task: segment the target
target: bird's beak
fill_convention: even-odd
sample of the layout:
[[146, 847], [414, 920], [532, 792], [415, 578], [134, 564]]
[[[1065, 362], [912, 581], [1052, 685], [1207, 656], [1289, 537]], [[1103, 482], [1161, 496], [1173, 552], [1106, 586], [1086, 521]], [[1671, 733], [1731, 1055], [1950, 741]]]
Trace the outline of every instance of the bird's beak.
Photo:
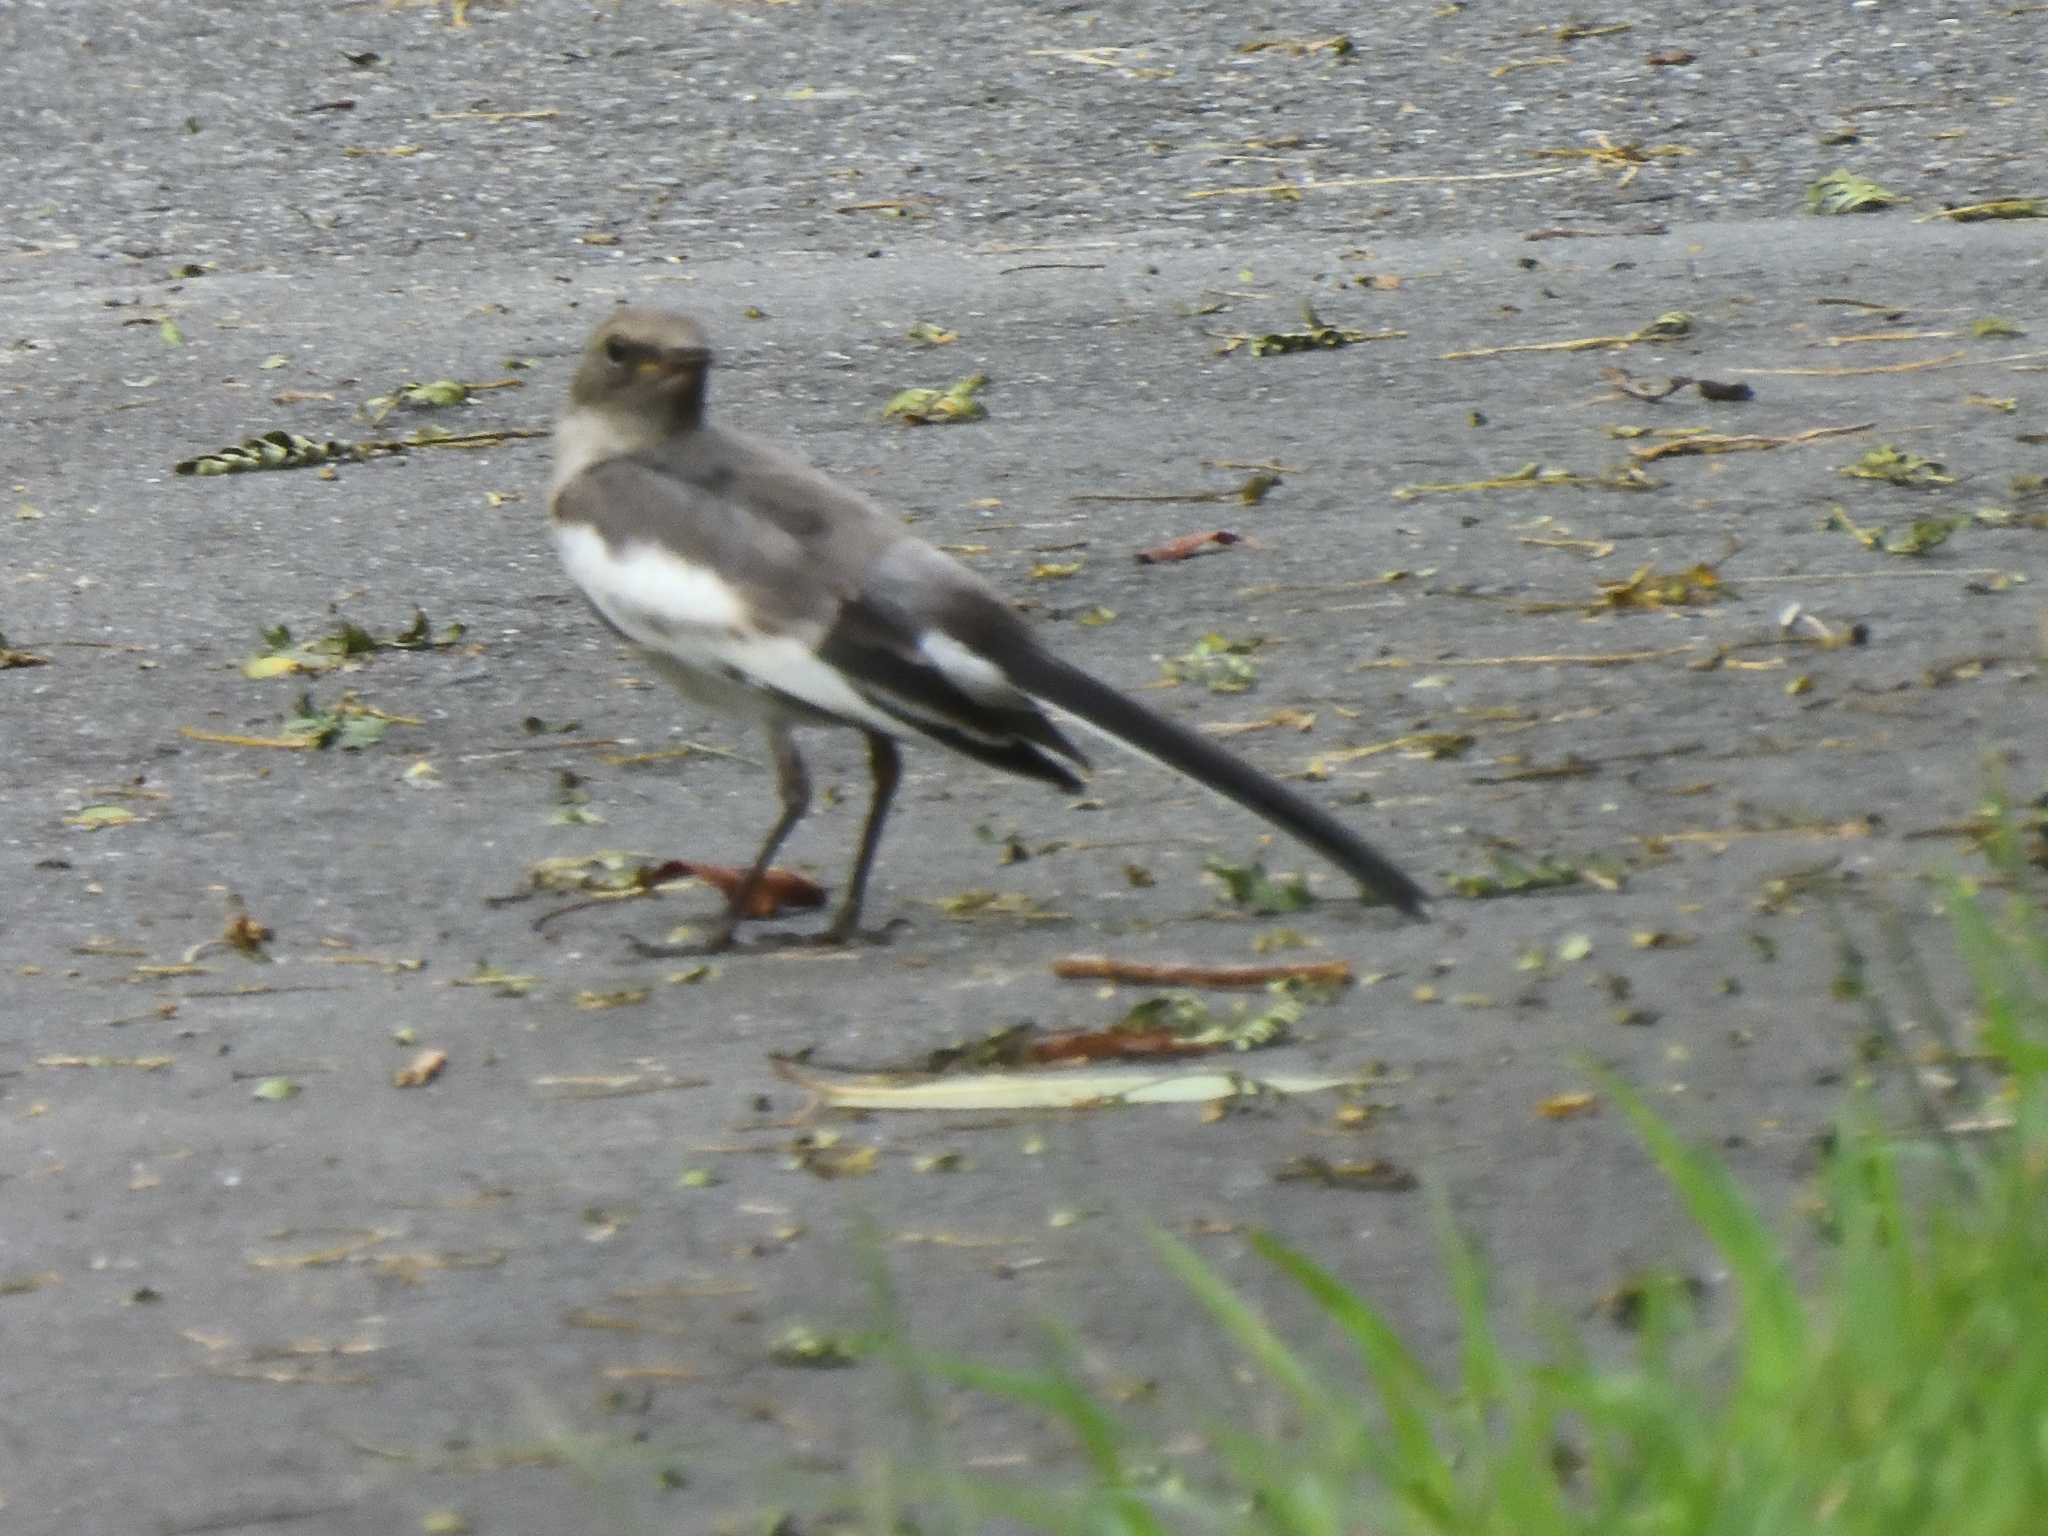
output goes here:
[[707, 346], [689, 346], [664, 350], [639, 362], [636, 371], [642, 378], [655, 379], [678, 378], [699, 372], [712, 362], [712, 354]]

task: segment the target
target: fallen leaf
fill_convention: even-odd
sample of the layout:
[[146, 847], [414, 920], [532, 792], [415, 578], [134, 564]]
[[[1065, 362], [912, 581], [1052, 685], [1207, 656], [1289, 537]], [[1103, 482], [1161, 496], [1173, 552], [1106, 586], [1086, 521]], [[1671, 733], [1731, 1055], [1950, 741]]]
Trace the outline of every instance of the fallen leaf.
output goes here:
[[1227, 721], [1205, 722], [1200, 727], [1205, 735], [1232, 736], [1258, 731], [1284, 729], [1305, 733], [1312, 730], [1318, 718], [1314, 712], [1290, 708], [1283, 708], [1261, 718], [1245, 721]]
[[469, 975], [450, 979], [448, 986], [489, 988], [502, 997], [523, 997], [542, 979], [539, 975], [510, 973], [481, 961], [475, 971]]
[[[1626, 187], [1635, 180], [1643, 168], [1658, 160], [1688, 157], [1696, 152], [1690, 148], [1674, 144], [1646, 146], [1636, 142], [1614, 143], [1605, 133], [1595, 133], [1593, 145], [1564, 148], [1543, 148], [1530, 151], [1537, 158], [1582, 160], [1591, 168], [1618, 171], [1617, 187]], [[1530, 67], [1539, 64], [1563, 64], [1569, 62], [1561, 57], [1520, 61], [1519, 67]], [[1491, 72], [1498, 78], [1512, 65]]]
[[359, 456], [356, 448], [337, 440], [320, 441], [283, 430], [273, 430], [245, 440], [242, 444], [177, 462], [173, 467], [177, 475], [205, 477], [264, 470], [279, 470], [327, 464]]
[[21, 668], [48, 665], [48, 657], [23, 650], [10, 648], [4, 634], [0, 634], [0, 670], [12, 668]]
[[1063, 979], [1095, 979], [1141, 985], [1226, 989], [1260, 988], [1282, 980], [1302, 980], [1330, 986], [1348, 985], [1354, 978], [1350, 963], [1344, 960], [1224, 965], [1126, 960], [1100, 955], [1071, 955], [1053, 961], [1053, 975]]
[[1884, 528], [1857, 524], [1844, 507], [1833, 507], [1823, 526], [1848, 532], [1867, 548], [1884, 553], [1903, 556], [1917, 556], [1926, 554], [1945, 543], [1954, 532], [1971, 521], [1964, 517], [1935, 517], [1915, 520], [1901, 532], [1889, 533]]
[[1643, 327], [1629, 333], [1583, 337], [1548, 342], [1514, 343], [1482, 348], [1458, 350], [1440, 354], [1441, 360], [1471, 360], [1518, 353], [1620, 349], [1648, 341], [1669, 339], [1690, 334], [1695, 326], [1694, 316], [1684, 311], [1670, 311], [1659, 315]]
[[871, 1144], [848, 1146], [807, 1142], [796, 1147], [793, 1166], [820, 1179], [833, 1180], [871, 1175], [879, 1165], [879, 1149]]
[[424, 1086], [432, 1082], [441, 1074], [449, 1059], [448, 1051], [430, 1048], [419, 1051], [407, 1065], [393, 1073], [393, 1087], [407, 1088]]
[[999, 1028], [986, 1036], [932, 1051], [923, 1059], [922, 1072], [955, 1073], [962, 1069], [1062, 1066], [1073, 1063], [1189, 1056], [1224, 1050], [1248, 1050], [1280, 1042], [1303, 1015], [1303, 1004], [1275, 986], [1276, 1001], [1256, 1012], [1240, 1001], [1224, 1014], [1217, 1014], [1191, 992], [1176, 992], [1147, 998], [1130, 1008], [1120, 1020], [1106, 1028], [1046, 1030], [1028, 1022]]
[[1945, 472], [1945, 466], [1938, 462], [1900, 449], [1891, 444], [1884, 444], [1865, 453], [1851, 464], [1839, 467], [1838, 473], [1853, 478], [1877, 480], [1895, 485], [1909, 487], [1945, 486], [1955, 484], [1955, 477]]
[[1415, 1188], [1418, 1182], [1414, 1174], [1401, 1165], [1382, 1159], [1351, 1161], [1331, 1161], [1316, 1155], [1304, 1155], [1290, 1160], [1275, 1171], [1274, 1178], [1282, 1182], [1311, 1182], [1328, 1188], [1383, 1192], [1401, 1192]]
[[804, 1325], [792, 1325], [784, 1330], [769, 1347], [769, 1358], [779, 1365], [812, 1369], [843, 1368], [857, 1365], [870, 1348], [868, 1341], [857, 1336], [827, 1333]]
[[[607, 850], [587, 855], [559, 856], [540, 859], [527, 868], [528, 891], [514, 895], [489, 898], [496, 903], [517, 901], [534, 892], [588, 891], [603, 894], [636, 895], [653, 887], [658, 881], [656, 871], [666, 867], [649, 861], [645, 856], [617, 850]], [[672, 878], [688, 878], [680, 870]]]
[[1274, 50], [1297, 58], [1319, 53], [1326, 53], [1339, 58], [1350, 55], [1355, 49], [1350, 36], [1340, 34], [1310, 39], [1279, 38], [1256, 40], [1239, 44], [1236, 50], [1239, 54], [1248, 55]]
[[1988, 220], [2048, 218], [2048, 198], [2026, 197], [1994, 200], [1981, 203], [1945, 208], [1918, 221], [1943, 220], [1958, 222], [1975, 222]]
[[1303, 328], [1295, 331], [1277, 331], [1259, 334], [1243, 333], [1226, 336], [1218, 352], [1224, 356], [1243, 348], [1253, 358], [1340, 348], [1363, 342], [1404, 338], [1407, 332], [1398, 330], [1366, 331], [1328, 324], [1319, 317], [1310, 300], [1302, 303]]
[[1226, 547], [1242, 542], [1241, 536], [1225, 529], [1180, 536], [1164, 543], [1136, 553], [1133, 559], [1140, 564], [1172, 563], [1189, 559], [1212, 548]]
[[[1683, 435], [1650, 446], [1629, 449], [1631, 456], [1642, 463], [1674, 456], [1701, 456], [1736, 452], [1772, 450], [1870, 430], [1875, 422], [1847, 426], [1816, 428], [1794, 434], [1778, 436], [1755, 434], [1730, 435], [1686, 429]], [[1740, 398], [1747, 398], [1746, 386], [1735, 386], [1746, 391]], [[1717, 386], [1725, 391], [1730, 386]]]
[[1231, 693], [1247, 691], [1254, 686], [1258, 673], [1252, 656], [1262, 642], [1258, 639], [1233, 640], [1217, 631], [1201, 637], [1191, 649], [1179, 656], [1166, 659], [1162, 664], [1166, 678], [1175, 684], [1198, 683], [1214, 692]]
[[1599, 607], [1606, 609], [1658, 609], [1671, 607], [1705, 605], [1727, 595], [1715, 567], [1702, 563], [1678, 572], [1660, 573], [1651, 565], [1641, 566], [1625, 580], [1599, 583]]
[[589, 1011], [596, 1011], [641, 1004], [647, 1001], [651, 994], [651, 988], [640, 987], [618, 989], [610, 991], [582, 990], [576, 994], [575, 1002], [578, 1008]]
[[231, 913], [221, 936], [221, 942], [246, 955], [261, 956], [264, 945], [274, 937], [273, 929], [239, 908]]
[[1490, 874], [1453, 876], [1445, 883], [1454, 894], [1469, 899], [1483, 899], [1524, 894], [1576, 885], [1586, 878], [1579, 863], [1557, 858], [1543, 857], [1527, 860], [1495, 850], [1488, 855], [1494, 871]]
[[1874, 182], [1845, 170], [1838, 169], [1823, 176], [1808, 186], [1806, 197], [1807, 210], [1812, 213], [1830, 215], [1877, 211], [1907, 200], [1901, 195], [1888, 191]]
[[1204, 861], [1204, 871], [1218, 880], [1228, 903], [1260, 915], [1273, 915], [1305, 909], [1316, 900], [1299, 875], [1271, 876], [1262, 863], [1234, 865], [1225, 860], [1212, 858]]
[[985, 374], [977, 373], [961, 379], [945, 389], [919, 388], [906, 389], [893, 396], [883, 409], [883, 417], [900, 419], [906, 425], [959, 423], [983, 419], [988, 412], [976, 396], [989, 381]]
[[1359, 1086], [1360, 1078], [1352, 1075], [1281, 1074], [1261, 1076], [1211, 1071], [1165, 1074], [1118, 1070], [1041, 1073], [998, 1073], [961, 1077], [868, 1076], [830, 1077], [802, 1070], [778, 1060], [776, 1070], [834, 1107], [883, 1111], [962, 1111], [1097, 1108], [1136, 1104], [1203, 1103], [1269, 1094], [1292, 1095]]
[[1031, 1064], [1046, 1065], [1073, 1062], [1096, 1062], [1210, 1054], [1216, 1047], [1191, 1041], [1169, 1030], [1112, 1028], [1100, 1030], [1066, 1030], [1046, 1032], [1029, 1042], [1021, 1061]]
[[704, 1087], [710, 1084], [707, 1078], [682, 1076], [651, 1067], [647, 1070], [627, 1073], [548, 1075], [535, 1078], [531, 1082], [536, 1089], [550, 1090], [549, 1098], [567, 1101], [596, 1100]]
[[35, 1058], [35, 1065], [46, 1068], [127, 1068], [145, 1071], [162, 1071], [174, 1065], [174, 1057], [165, 1055], [130, 1057], [99, 1055], [54, 1054]]
[[64, 818], [64, 824], [88, 831], [96, 831], [134, 824], [144, 819], [125, 807], [111, 804], [90, 804]]
[[[787, 911], [813, 909], [823, 906], [828, 898], [825, 888], [807, 876], [786, 868], [772, 867], [764, 872], [751, 894], [744, 919], [774, 919]], [[647, 887], [682, 879], [693, 879], [713, 887], [730, 899], [737, 891], [747, 871], [739, 867], [683, 860], [668, 860], [640, 872], [636, 877]]]
[[1473, 481], [1409, 483], [1395, 487], [1389, 494], [1397, 501], [1412, 500], [1425, 495], [1466, 494], [1547, 489], [1589, 489], [1626, 492], [1644, 492], [1662, 489], [1662, 484], [1633, 463], [1616, 464], [1593, 475], [1562, 469], [1551, 469], [1533, 461], [1513, 471]]
[[1036, 898], [1021, 892], [1002, 893], [985, 889], [973, 889], [931, 902], [948, 919], [965, 922], [992, 919], [1015, 919], [1023, 921], [1066, 921], [1069, 914], [1048, 908]]

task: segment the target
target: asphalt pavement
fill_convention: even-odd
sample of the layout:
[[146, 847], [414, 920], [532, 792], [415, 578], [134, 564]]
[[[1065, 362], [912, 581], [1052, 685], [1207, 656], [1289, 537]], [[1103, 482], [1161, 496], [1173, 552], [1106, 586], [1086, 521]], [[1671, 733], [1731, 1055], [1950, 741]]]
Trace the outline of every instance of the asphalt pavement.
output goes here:
[[[2038, 7], [1671, 5], [1581, 17], [1529, 4], [970, 6], [811, 3], [20, 4], [0, 10], [0, 960], [0, 1521], [7, 1533], [392, 1532], [455, 1516], [479, 1533], [738, 1530], [922, 1450], [886, 1363], [818, 1361], [874, 1325], [877, 1254], [918, 1344], [1028, 1364], [1061, 1318], [1106, 1391], [1149, 1379], [1192, 1421], [1273, 1414], [1147, 1253], [1148, 1223], [1178, 1234], [1286, 1322], [1304, 1313], [1245, 1245], [1264, 1226], [1317, 1254], [1443, 1360], [1452, 1331], [1428, 1188], [1491, 1258], [1511, 1329], [1562, 1313], [1617, 1344], [1598, 1301], [1648, 1266], [1683, 1266], [1726, 1308], [1715, 1267], [1585, 1065], [1613, 1065], [1791, 1221], [1828, 1123], [1881, 1056], [1832, 924], [1844, 923], [1909, 1030], [1933, 1024], [1898, 977], [1902, 942], [1952, 1002], [1941, 880], [1985, 872], [1974, 838], [1986, 793], [2044, 788], [2048, 223], [1949, 212], [2048, 192], [2048, 107], [2029, 71]], [[796, 914], [703, 965], [633, 951], [717, 910], [701, 885], [620, 901], [534, 887], [536, 872], [744, 861], [774, 809], [761, 744], [667, 693], [591, 619], [544, 538], [545, 430], [585, 334], [618, 301], [688, 308], [720, 347], [712, 408], [884, 500], [1013, 595], [1061, 652], [1302, 783], [1439, 894], [1426, 925], [1358, 905], [1314, 858], [1140, 761], [1105, 761], [1082, 801], [917, 748], [868, 907], [891, 941], [837, 953], [774, 941]], [[1161, 988], [1058, 979], [1053, 961], [1096, 952], [1135, 962], [1347, 961], [1357, 982], [1224, 1071], [1347, 1076], [1356, 1086], [1277, 1101], [847, 1114], [791, 1074], [906, 1069], [1008, 1026], [1100, 1032]], [[1063, 1439], [977, 1397], [939, 1394], [951, 1455], [1005, 1476], [1057, 1476]], [[826, 800], [786, 862], [837, 881], [864, 801], [859, 742], [814, 738]], [[172, 466], [277, 431], [320, 444], [397, 443], [425, 428], [473, 438], [253, 474], [179, 475]], [[1314, 905], [1262, 918], [1226, 903], [1208, 860], [1306, 875]], [[892, 396], [983, 374], [984, 420], [914, 428], [883, 418]], [[1808, 188], [1839, 169], [1900, 200], [1866, 213], [1814, 216]], [[1137, 551], [1216, 530], [1237, 541], [1145, 566]], [[441, 379], [472, 386], [462, 405], [401, 398]]]

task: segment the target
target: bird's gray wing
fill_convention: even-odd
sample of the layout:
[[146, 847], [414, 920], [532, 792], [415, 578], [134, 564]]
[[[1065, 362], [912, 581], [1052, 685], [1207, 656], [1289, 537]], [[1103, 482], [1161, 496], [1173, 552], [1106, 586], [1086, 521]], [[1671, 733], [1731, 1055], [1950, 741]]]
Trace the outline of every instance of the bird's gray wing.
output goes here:
[[[578, 474], [558, 491], [551, 511], [558, 528], [588, 529], [619, 562], [644, 553], [648, 572], [671, 566], [675, 575], [693, 573], [718, 590], [751, 626], [774, 630], [808, 624], [815, 634], [828, 624], [841, 593], [833, 589], [830, 570], [815, 559], [811, 547], [816, 541], [761, 513], [732, 491], [731, 480], [696, 481], [634, 455], [604, 460]], [[720, 606], [714, 603], [705, 608], [707, 617]], [[683, 602], [680, 586], [673, 601]]]
[[913, 538], [868, 502], [775, 455], [733, 455], [730, 439], [711, 439], [683, 465], [672, 455], [607, 459], [576, 475], [557, 492], [553, 508], [558, 549], [569, 572], [612, 628], [685, 671], [762, 690], [853, 725], [897, 735], [909, 728], [996, 766], [1077, 789], [1085, 757], [1003, 673], [1001, 666], [959, 637], [1021, 622], [971, 572]]
[[856, 596], [841, 605], [837, 619], [819, 643], [819, 654], [876, 705], [904, 723], [967, 754], [1007, 769], [1075, 789], [1088, 759], [1029, 696], [1011, 682], [1004, 659], [1013, 626], [1020, 631], [1023, 623], [980, 580], [932, 547], [904, 537], [870, 563]]
[[843, 599], [831, 567], [819, 561], [803, 540], [750, 509], [744, 501], [630, 456], [601, 461], [569, 479], [556, 493], [551, 511], [557, 547], [565, 567], [608, 624], [682, 673], [778, 697], [806, 712], [885, 732], [896, 729], [892, 718], [866, 700], [850, 680], [819, 656], [816, 646], [836, 619]]

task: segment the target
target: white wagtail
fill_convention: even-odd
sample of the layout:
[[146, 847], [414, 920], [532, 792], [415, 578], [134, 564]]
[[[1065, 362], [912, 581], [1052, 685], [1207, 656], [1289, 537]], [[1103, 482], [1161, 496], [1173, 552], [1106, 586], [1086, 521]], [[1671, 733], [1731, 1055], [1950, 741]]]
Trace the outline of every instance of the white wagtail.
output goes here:
[[597, 329], [582, 357], [558, 431], [549, 512], [560, 559], [602, 619], [688, 697], [759, 720], [774, 758], [782, 810], [706, 947], [725, 948], [773, 858], [809, 806], [812, 788], [792, 732], [821, 724], [860, 730], [868, 742], [873, 794], [844, 896], [825, 936], [840, 943], [856, 937], [866, 883], [900, 775], [899, 738], [921, 735], [988, 764], [1074, 792], [1088, 761], [1054, 720], [1075, 720], [1231, 799], [1321, 853], [1372, 893], [1410, 915], [1422, 915], [1423, 889], [1328, 812], [1223, 749], [1054, 657], [991, 585], [904, 529], [901, 519], [789, 455], [707, 423], [704, 403], [713, 356], [702, 328], [678, 313], [622, 307]]

